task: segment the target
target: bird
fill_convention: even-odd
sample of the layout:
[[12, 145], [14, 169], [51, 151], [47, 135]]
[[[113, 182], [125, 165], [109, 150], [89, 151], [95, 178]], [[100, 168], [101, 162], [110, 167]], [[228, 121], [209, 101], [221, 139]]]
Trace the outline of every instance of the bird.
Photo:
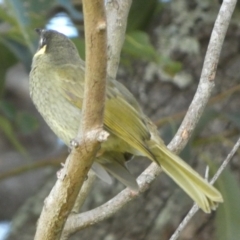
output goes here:
[[[204, 212], [209, 213], [217, 208], [218, 204], [224, 201], [220, 192], [197, 173], [194, 169], [178, 156], [168, 149], [158, 134], [157, 128], [151, 120], [146, 116], [132, 93], [122, 84], [107, 76], [106, 95], [103, 129], [109, 133], [107, 140], [101, 144], [101, 148], [94, 160], [93, 169], [99, 177], [107, 182], [111, 181], [109, 174], [115, 177], [127, 187], [135, 191], [139, 189], [136, 179], [127, 168], [126, 163], [135, 156], [143, 156], [159, 165], [166, 174], [195, 201]], [[37, 51], [33, 57], [31, 69], [29, 76], [29, 83], [30, 95], [35, 106], [46, 122], [55, 134], [69, 147], [71, 140], [76, 137], [82, 116], [82, 107], [84, 90], [85, 74], [85, 63], [81, 58], [75, 45], [68, 37], [61, 33], [54, 30], [36, 29], [39, 36], [39, 45]]]

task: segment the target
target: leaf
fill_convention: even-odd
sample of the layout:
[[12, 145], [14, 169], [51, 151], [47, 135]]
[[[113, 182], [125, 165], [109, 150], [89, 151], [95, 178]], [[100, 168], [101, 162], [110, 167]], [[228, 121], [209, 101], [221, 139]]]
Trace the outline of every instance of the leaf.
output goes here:
[[20, 31], [31, 53], [34, 53], [34, 47], [33, 38], [31, 32], [29, 28], [31, 23], [28, 12], [25, 6], [27, 6], [26, 2], [25, 1], [17, 0], [7, 0], [9, 1], [5, 1], [6, 6], [9, 11], [10, 15], [14, 16], [15, 18], [16, 25]]
[[140, 31], [134, 31], [127, 34], [126, 37], [123, 47], [123, 52], [131, 55], [136, 58], [140, 58], [150, 61], [160, 62], [160, 58], [155, 49], [150, 42], [150, 40], [148, 34], [144, 32]]
[[160, 10], [160, 6], [163, 4], [158, 1], [159, 0], [147, 0], [149, 1], [143, 0], [136, 0], [132, 2], [132, 6], [131, 6], [128, 18], [127, 31], [128, 32], [145, 28], [149, 25], [150, 21], [153, 17], [155, 13], [159, 10]]
[[224, 203], [220, 205], [217, 211], [215, 223], [216, 227], [217, 235], [218, 240], [240, 240], [240, 229], [239, 225], [240, 221], [240, 203], [239, 205], [240, 197], [240, 192], [239, 183], [229, 169], [225, 169], [221, 176], [217, 181], [218, 188], [222, 194], [224, 199]]
[[27, 153], [25, 149], [22, 145], [18, 140], [12, 128], [12, 126], [10, 122], [5, 118], [1, 116], [0, 117], [0, 128], [1, 130], [12, 144], [19, 152], [25, 156], [27, 156]]
[[32, 59], [32, 55], [28, 48], [24, 45], [18, 42], [11, 39], [6, 38], [2, 38], [1, 41], [17, 58], [21, 61], [28, 70], [30, 69], [30, 67]]
[[13, 15], [9, 14], [8, 13], [6, 6], [2, 4], [1, 6], [0, 4], [0, 20], [2, 20], [2, 22], [5, 22], [11, 25], [14, 25], [15, 24], [15, 20]]
[[[49, 9], [49, 4], [53, 5], [52, 1], [42, 0], [43, 1], [25, 0], [26, 1], [18, 0], [9, 0], [4, 2], [4, 4], [0, 5], [0, 17], [2, 20], [10, 25], [10, 27], [8, 26], [7, 30], [0, 32], [0, 40], [16, 55], [22, 61], [24, 58], [26, 52], [27, 56], [27, 59], [30, 55], [32, 57], [33, 53], [35, 52], [37, 40], [38, 37], [33, 28], [39, 27], [43, 27], [45, 25], [47, 12], [46, 9]], [[24, 49], [23, 53], [15, 50]], [[23, 63], [28, 67], [30, 67], [26, 65], [26, 62]]]
[[[134, 31], [127, 34], [126, 37], [123, 47], [123, 53], [130, 55], [134, 58], [138, 59], [140, 58], [144, 60], [151, 61], [161, 64], [165, 72], [173, 76], [182, 69], [182, 65], [181, 63], [177, 61], [173, 61], [167, 57], [161, 56], [158, 53], [151, 43], [148, 34], [144, 32], [140, 31]], [[123, 57], [123, 62], [128, 63]]]
[[182, 66], [183, 67], [181, 62], [175, 61], [171, 61], [173, 60], [167, 59], [169, 60], [165, 63], [163, 68], [165, 72], [172, 76], [173, 76], [177, 73], [182, 70]]

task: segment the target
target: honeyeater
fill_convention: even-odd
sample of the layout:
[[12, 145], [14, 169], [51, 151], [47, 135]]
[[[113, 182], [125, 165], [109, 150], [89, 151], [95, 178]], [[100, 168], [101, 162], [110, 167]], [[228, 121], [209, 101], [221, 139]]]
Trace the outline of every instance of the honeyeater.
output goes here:
[[[221, 193], [204, 179], [185, 162], [181, 158], [170, 151], [164, 144], [159, 136], [156, 127], [151, 121], [143, 112], [133, 95], [122, 84], [111, 78], [107, 79], [105, 110], [104, 115], [104, 128], [109, 134], [107, 140], [101, 144], [101, 148], [94, 161], [93, 168], [99, 177], [106, 181], [110, 181], [109, 173], [115, 177], [126, 186], [134, 190], [139, 189], [135, 178], [129, 171], [126, 166], [126, 161], [130, 160], [133, 156], [144, 156], [156, 163], [162, 168], [164, 172], [176, 182], [198, 205], [203, 211], [209, 213], [211, 209], [215, 209], [218, 203], [223, 201]], [[30, 95], [36, 107], [49, 126], [53, 131], [66, 145], [70, 146], [70, 141], [76, 137], [79, 125], [82, 115], [82, 108], [84, 88], [84, 81], [85, 71], [84, 62], [80, 57], [78, 52], [73, 42], [64, 35], [56, 31], [50, 30], [36, 29], [40, 36], [39, 47], [33, 58], [30, 76]]]

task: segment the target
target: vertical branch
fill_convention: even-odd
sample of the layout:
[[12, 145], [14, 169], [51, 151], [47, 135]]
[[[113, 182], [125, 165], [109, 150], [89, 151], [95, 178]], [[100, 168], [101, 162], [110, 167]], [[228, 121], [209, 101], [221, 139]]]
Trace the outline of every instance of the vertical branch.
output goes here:
[[125, 41], [125, 34], [127, 23], [128, 14], [132, 3], [132, 0], [123, 0], [120, 2], [116, 0], [107, 0], [106, 3], [106, 9], [108, 29], [107, 35], [108, 45], [108, 59], [107, 70], [108, 76], [109, 76], [114, 79], [116, 78], [116, 74], [117, 72], [120, 59], [120, 55], [124, 41]]
[[107, 48], [106, 50], [107, 42], [106, 27], [107, 27], [104, 4], [104, 0], [82, 0], [83, 6], [85, 32], [86, 44], [86, 59], [85, 86], [83, 108], [83, 115], [82, 128], [83, 134], [88, 131], [95, 127], [95, 128], [102, 127], [103, 122], [103, 118], [105, 97], [105, 86], [107, 66]]
[[60, 239], [63, 228], [67, 218], [73, 207], [78, 194], [95, 157], [101, 141], [105, 141], [107, 134], [102, 130], [103, 122], [106, 78], [107, 59], [106, 48], [106, 20], [104, 8], [104, 0], [83, 0], [83, 6], [85, 18], [86, 42], [86, 65], [85, 88], [83, 106], [82, 126], [80, 125], [76, 140], [73, 141], [73, 148], [71, 153], [67, 159], [64, 167], [58, 176], [58, 179], [50, 194], [45, 201], [44, 206], [38, 224], [37, 230], [35, 236], [35, 240], [55, 240]]

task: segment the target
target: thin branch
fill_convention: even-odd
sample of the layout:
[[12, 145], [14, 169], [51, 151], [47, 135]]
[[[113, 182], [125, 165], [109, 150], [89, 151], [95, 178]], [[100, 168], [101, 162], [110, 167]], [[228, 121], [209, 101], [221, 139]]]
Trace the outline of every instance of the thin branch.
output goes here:
[[132, 190], [126, 189], [125, 189], [116, 196], [107, 202], [100, 206], [92, 210], [88, 211], [84, 213], [77, 214], [69, 217], [66, 223], [65, 228], [68, 232], [73, 233], [80, 230], [104, 220], [109, 217], [112, 216], [118, 211], [125, 205], [132, 200], [136, 198], [139, 194], [131, 191]]
[[[206, 55], [200, 80], [197, 91], [181, 126], [174, 138], [168, 146], [171, 151], [178, 152], [183, 148], [189, 139], [210, 97], [214, 84], [214, 80], [221, 50], [226, 33], [236, 2], [236, 0], [225, 0], [220, 9], [211, 37]], [[92, 210], [69, 218], [65, 226], [68, 231], [73, 233], [77, 231], [99, 222], [112, 216], [129, 202], [137, 197], [149, 187], [149, 185], [161, 171], [159, 167], [154, 162], [138, 177], [139, 191], [137, 194], [128, 189], [124, 190], [112, 199], [103, 205]]]
[[23, 166], [20, 166], [10, 170], [6, 172], [0, 173], [0, 181], [26, 173], [30, 171], [37, 170], [47, 167], [59, 167], [61, 162], [64, 162], [66, 158], [67, 155], [65, 154], [61, 154], [60, 156], [48, 158], [40, 161], [32, 162]]
[[83, 10], [85, 18], [86, 53], [86, 62], [85, 85], [82, 115], [82, 119], [76, 140], [73, 141], [73, 148], [65, 163], [64, 167], [60, 173], [57, 181], [50, 194], [45, 201], [44, 206], [38, 224], [35, 240], [40, 240], [44, 239], [51, 240], [56, 240], [60, 238], [65, 222], [74, 205], [75, 201], [96, 154], [99, 148], [100, 141], [106, 140], [107, 135], [102, 129], [105, 97], [107, 53], [106, 46], [106, 20], [103, 0], [83, 0]]
[[176, 240], [179, 236], [181, 232], [185, 227], [191, 219], [199, 209], [199, 208], [196, 203], [195, 203], [181, 223], [180, 223], [178, 227], [174, 233], [169, 240]]
[[125, 34], [127, 23], [128, 14], [132, 3], [132, 0], [124, 0], [120, 1], [112, 0], [107, 0], [106, 3], [107, 26], [108, 30], [107, 34], [108, 44], [108, 59], [107, 70], [108, 76], [109, 76], [115, 80], [116, 76], [120, 59], [120, 55], [123, 44], [125, 40]]
[[[179, 236], [188, 223], [199, 209], [200, 208], [196, 205], [198, 204], [194, 204], [190, 211], [179, 225], [175, 232], [174, 233], [171, 237], [170, 240], [176, 240]], [[210, 182], [210, 184], [214, 184], [214, 183], [219, 177], [230, 161], [236, 153], [240, 146], [240, 137], [234, 146], [231, 151], [228, 155], [226, 159], [225, 159], [220, 167], [213, 177]]]
[[233, 12], [236, 4], [236, 0], [225, 0], [222, 4], [216, 20], [214, 26], [206, 54], [201, 75], [200, 80], [197, 91], [190, 106], [186, 115], [177, 133], [169, 145], [169, 148], [178, 152], [186, 145], [202, 114], [208, 102], [215, 84], [214, 81], [216, 73], [218, 63], [223, 43], [231, 18]]
[[80, 208], [81, 208], [90, 192], [93, 186], [93, 184], [96, 178], [96, 174], [90, 169], [90, 171], [88, 173], [87, 178], [83, 185], [79, 194], [77, 197], [75, 204], [72, 210], [73, 215], [74, 214], [79, 213]]
[[222, 164], [215, 174], [213, 178], [211, 179], [210, 183], [212, 184], [216, 183], [215, 182], [219, 177], [223, 171], [229, 163], [230, 161], [233, 157], [237, 151], [240, 145], [240, 137], [238, 140], [231, 151], [228, 155], [227, 157]]

